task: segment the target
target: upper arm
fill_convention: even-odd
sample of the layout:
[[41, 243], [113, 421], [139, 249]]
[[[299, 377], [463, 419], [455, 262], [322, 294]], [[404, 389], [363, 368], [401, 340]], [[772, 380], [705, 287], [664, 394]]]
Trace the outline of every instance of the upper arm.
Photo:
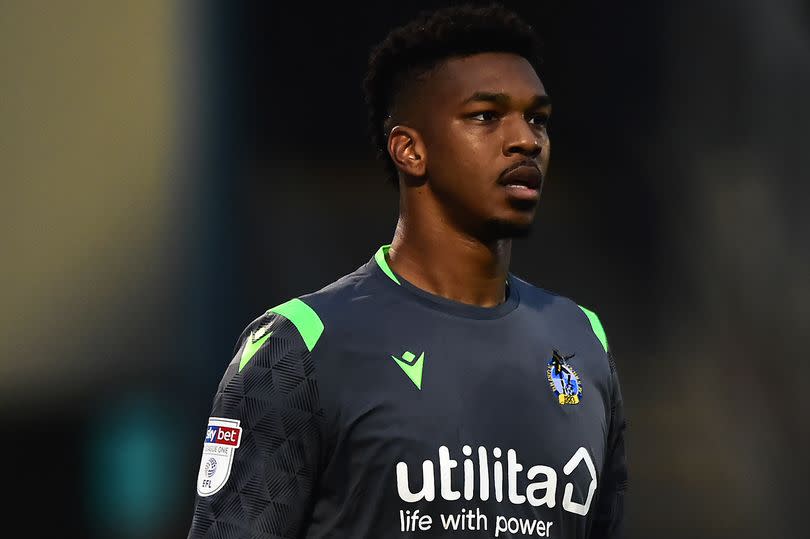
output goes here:
[[311, 511], [312, 499], [321, 461], [323, 415], [310, 347], [293, 321], [280, 314], [269, 311], [250, 325], [241, 337], [214, 399], [197, 481], [197, 494], [189, 538], [298, 537]]
[[623, 533], [624, 513], [624, 499], [628, 481], [628, 473], [625, 446], [625, 431], [627, 426], [622, 395], [617, 372], [611, 352], [608, 352], [611, 369], [611, 381], [612, 391], [610, 411], [610, 424], [608, 432], [605, 459], [602, 476], [602, 486], [591, 536], [594, 539], [608, 538], [612, 539], [622, 537]]
[[587, 317], [594, 334], [603, 348], [609, 369], [607, 415], [608, 430], [606, 439], [604, 461], [601, 477], [597, 504], [590, 535], [590, 539], [615, 539], [621, 537], [623, 533], [624, 507], [624, 496], [628, 479], [625, 445], [625, 437], [626, 423], [622, 393], [617, 369], [606, 333], [598, 316], [592, 310], [579, 306]]

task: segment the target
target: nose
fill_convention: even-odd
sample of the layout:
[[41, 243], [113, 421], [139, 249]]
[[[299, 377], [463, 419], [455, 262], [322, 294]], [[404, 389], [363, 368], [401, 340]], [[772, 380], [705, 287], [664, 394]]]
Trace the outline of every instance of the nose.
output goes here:
[[507, 156], [517, 153], [527, 156], [531, 158], [535, 158], [540, 154], [542, 147], [540, 141], [540, 136], [524, 118], [518, 117], [511, 120], [507, 125], [504, 141], [503, 154]]

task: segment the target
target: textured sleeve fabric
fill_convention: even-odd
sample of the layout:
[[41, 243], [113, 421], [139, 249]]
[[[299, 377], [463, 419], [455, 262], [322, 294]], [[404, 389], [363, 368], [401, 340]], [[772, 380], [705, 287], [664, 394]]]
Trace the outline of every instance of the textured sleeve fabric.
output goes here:
[[[226, 371], [214, 399], [206, 435], [191, 528], [188, 537], [195, 539], [244, 539], [296, 538], [303, 534], [312, 509], [313, 496], [322, 460], [322, 411], [311, 353], [294, 324], [281, 315], [269, 313], [251, 323], [237, 342], [235, 356]], [[220, 484], [223, 465], [230, 467], [225, 482]], [[239, 425], [238, 448], [233, 445], [237, 435], [230, 425]], [[218, 437], [228, 438], [222, 444], [208, 443]], [[208, 456], [214, 450], [220, 451], [226, 457]], [[215, 478], [213, 486], [207, 476]]]
[[615, 363], [611, 352], [607, 352], [610, 365], [611, 389], [610, 421], [607, 440], [605, 461], [603, 472], [601, 490], [598, 499], [597, 510], [590, 536], [591, 539], [617, 539], [623, 536], [624, 498], [628, 480], [627, 466], [625, 448], [625, 438], [626, 422], [620, 385]]

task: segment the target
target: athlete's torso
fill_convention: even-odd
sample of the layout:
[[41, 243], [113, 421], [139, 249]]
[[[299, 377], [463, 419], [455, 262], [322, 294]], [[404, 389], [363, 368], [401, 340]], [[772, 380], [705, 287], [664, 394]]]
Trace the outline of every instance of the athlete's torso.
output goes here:
[[[300, 370], [285, 366], [269, 352], [256, 354], [233, 378], [248, 375], [250, 369], [276, 368], [266, 383], [251, 384], [250, 392], [266, 384], [265, 391], [288, 391], [284, 401], [294, 411], [253, 422], [243, 435], [267, 438], [282, 437], [306, 419], [307, 408], [317, 417], [317, 454], [309, 466], [300, 465], [300, 481], [312, 481], [306, 519], [301, 522], [300, 535], [307, 538], [422, 537], [587, 537], [599, 492], [611, 414], [611, 371], [604, 341], [584, 310], [571, 301], [539, 289], [510, 275], [507, 302], [490, 309], [456, 303], [421, 291], [390, 271], [381, 252], [367, 264], [327, 288], [299, 298], [310, 312], [308, 319], [295, 325], [311, 349]], [[294, 447], [284, 478], [296, 477]], [[284, 316], [268, 321], [268, 330], [286, 321]], [[261, 434], [262, 425], [280, 432]], [[235, 413], [248, 414], [251, 407], [244, 405]], [[227, 396], [227, 381], [220, 389]]]

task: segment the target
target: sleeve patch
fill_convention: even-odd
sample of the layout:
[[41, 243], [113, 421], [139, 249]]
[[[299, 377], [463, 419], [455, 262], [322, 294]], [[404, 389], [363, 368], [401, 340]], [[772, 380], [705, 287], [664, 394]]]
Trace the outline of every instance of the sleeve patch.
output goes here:
[[230, 475], [235, 453], [240, 446], [242, 430], [240, 426], [240, 421], [226, 418], [210, 417], [206, 431], [200, 467], [197, 482], [197, 492], [200, 497], [208, 497], [222, 489], [228, 480]]

